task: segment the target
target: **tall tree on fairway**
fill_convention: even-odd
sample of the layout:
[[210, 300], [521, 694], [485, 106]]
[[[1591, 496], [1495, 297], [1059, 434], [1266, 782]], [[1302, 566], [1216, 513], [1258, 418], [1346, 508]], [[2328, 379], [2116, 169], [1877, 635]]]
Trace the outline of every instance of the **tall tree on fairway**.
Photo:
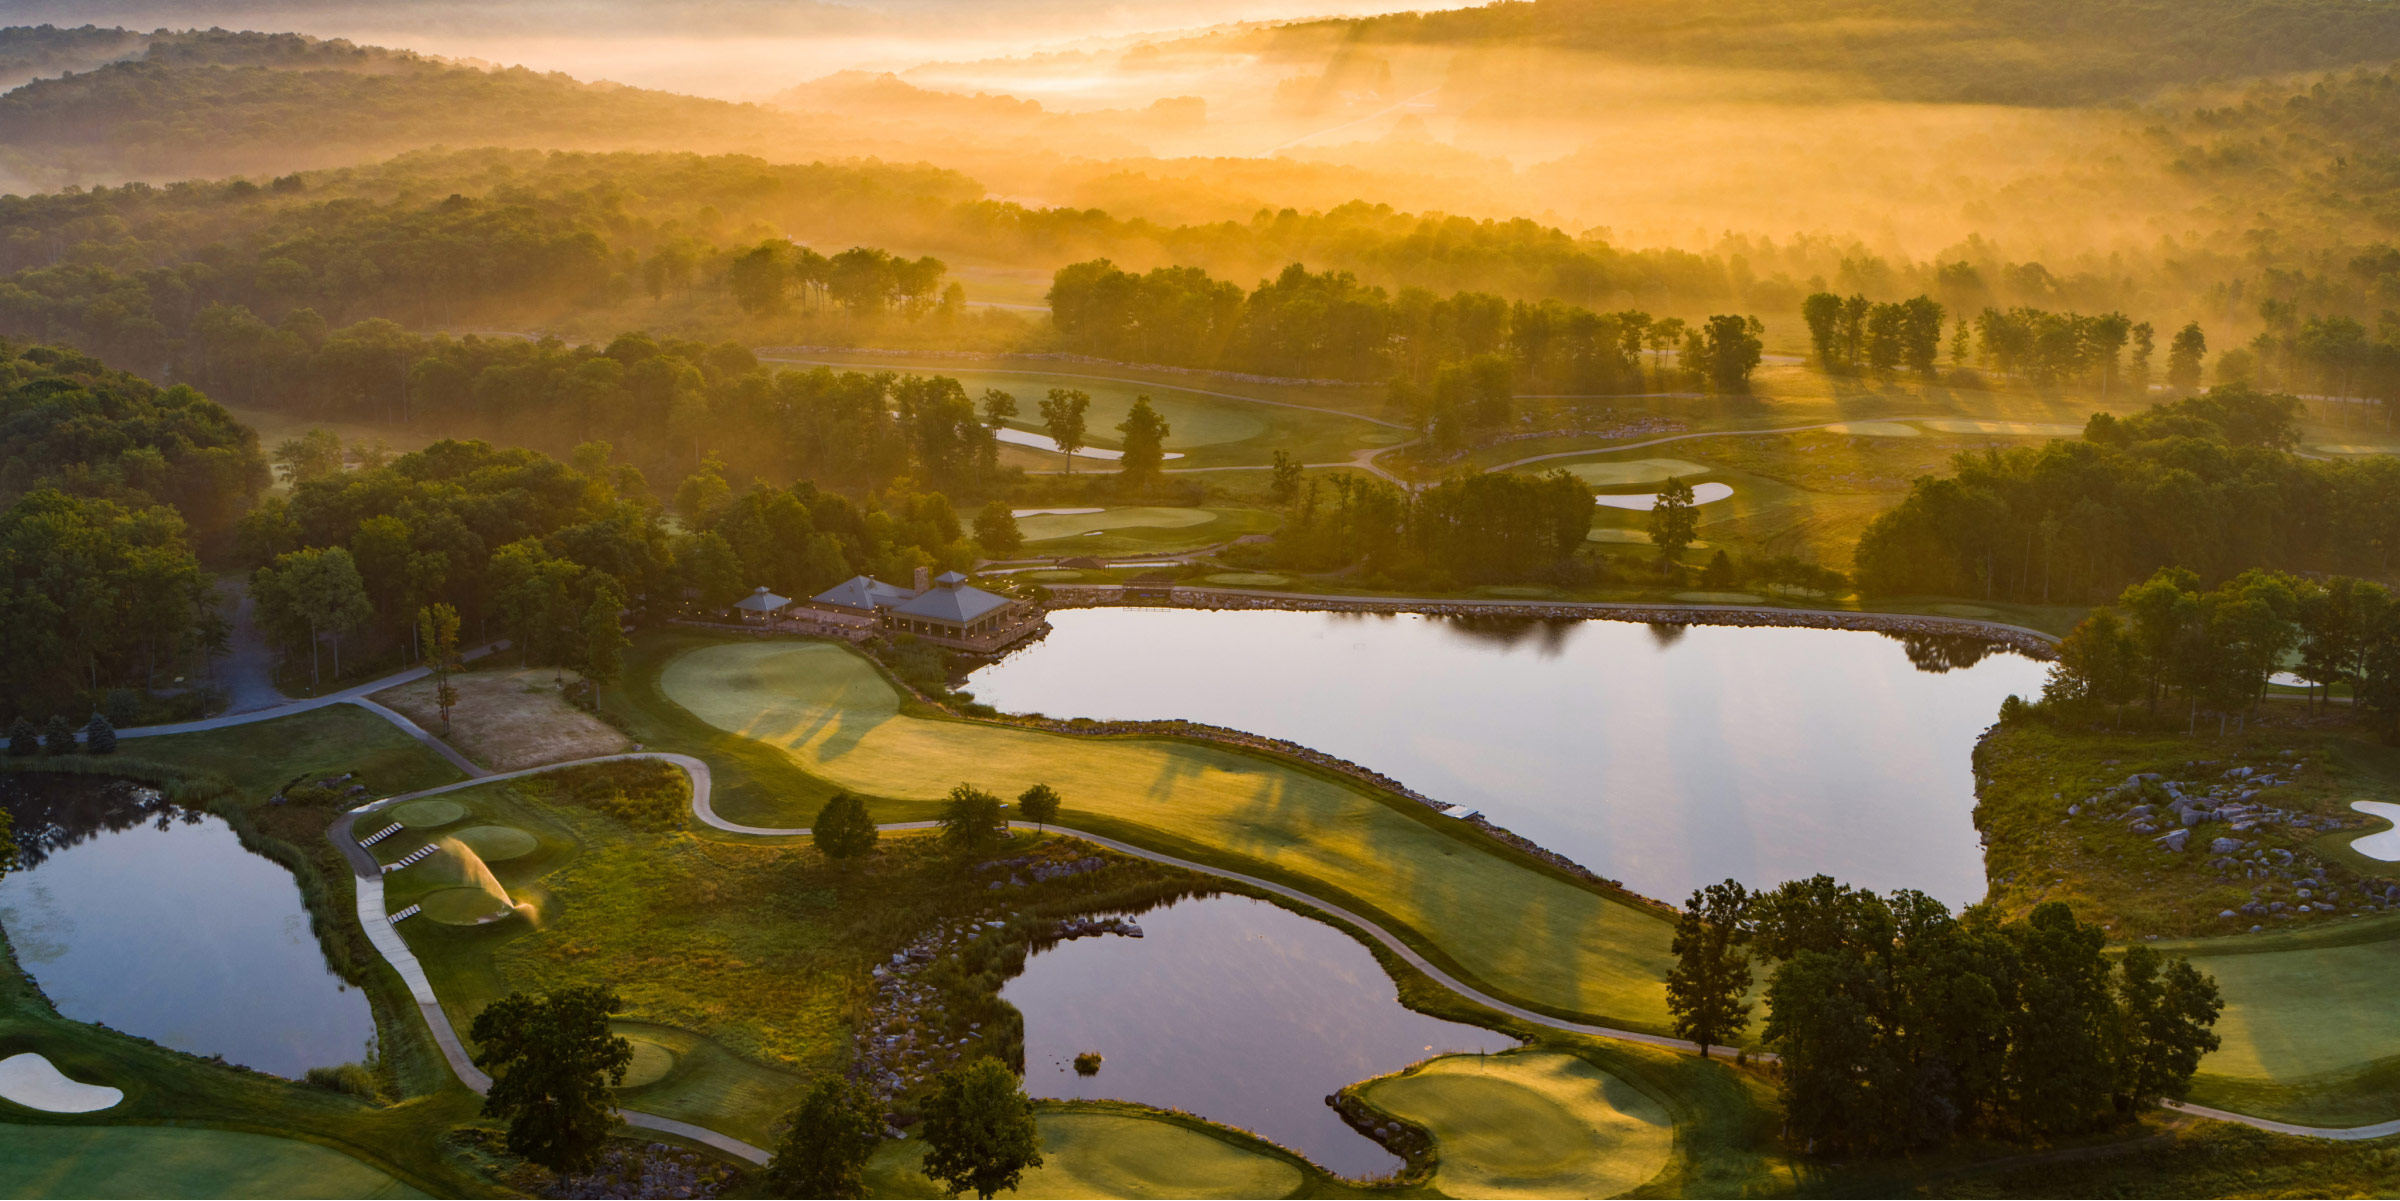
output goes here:
[[1017, 1186], [1025, 1169], [1042, 1166], [1041, 1139], [1030, 1102], [1013, 1073], [996, 1059], [983, 1057], [943, 1073], [922, 1107], [925, 1144], [924, 1171], [953, 1195], [970, 1188], [983, 1200]]
[[1086, 445], [1086, 416], [1091, 397], [1081, 391], [1069, 389], [1051, 389], [1039, 405], [1045, 430], [1066, 458], [1066, 471], [1072, 474], [1074, 453]]
[[1670, 948], [1678, 960], [1667, 976], [1667, 1002], [1676, 1035], [1697, 1042], [1704, 1058], [1712, 1046], [1727, 1045], [1749, 1026], [1750, 1006], [1744, 999], [1751, 983], [1749, 958], [1739, 948], [1747, 942], [1747, 891], [1740, 883], [1730, 879], [1693, 892], [1679, 919]]
[[632, 1058], [631, 1043], [610, 1033], [609, 1017], [623, 1008], [621, 1000], [607, 987], [585, 986], [552, 991], [540, 999], [514, 991], [476, 1015], [469, 1036], [480, 1049], [473, 1062], [494, 1077], [481, 1112], [508, 1121], [507, 1146], [511, 1152], [563, 1174], [589, 1169], [618, 1120], [613, 1087], [621, 1084]]
[[882, 1107], [863, 1085], [830, 1075], [819, 1080], [782, 1122], [782, 1132], [765, 1172], [774, 1195], [798, 1198], [857, 1198], [865, 1196], [862, 1170], [882, 1139]]

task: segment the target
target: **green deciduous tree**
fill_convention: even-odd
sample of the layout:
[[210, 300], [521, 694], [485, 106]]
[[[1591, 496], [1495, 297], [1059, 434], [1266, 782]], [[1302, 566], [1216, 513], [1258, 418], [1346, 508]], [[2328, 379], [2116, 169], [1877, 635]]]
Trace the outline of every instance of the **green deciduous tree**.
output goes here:
[[837, 791], [820, 809], [810, 828], [812, 842], [827, 858], [839, 862], [863, 856], [873, 851], [880, 834], [861, 799], [846, 791]]
[[420, 645], [435, 685], [435, 697], [445, 736], [450, 733], [452, 711], [458, 699], [458, 693], [450, 678], [459, 667], [459, 618], [456, 610], [445, 602], [419, 609], [418, 620]]
[[1015, 553], [1023, 546], [1023, 537], [1017, 521], [1008, 504], [1002, 500], [993, 500], [985, 504], [978, 512], [974, 525], [975, 539], [986, 555], [993, 558], [1004, 558]]
[[1031, 1104], [1014, 1074], [996, 1059], [982, 1057], [941, 1074], [922, 1108], [925, 1142], [924, 1171], [951, 1195], [970, 1189], [985, 1200], [1018, 1185], [1026, 1168], [1042, 1167], [1041, 1140]]
[[580, 652], [576, 662], [577, 669], [594, 687], [594, 703], [598, 701], [598, 691], [616, 682], [621, 676], [623, 651], [631, 644], [621, 626], [626, 599], [613, 580], [603, 576], [595, 585], [581, 624]]
[[607, 987], [588, 986], [555, 990], [538, 999], [516, 991], [486, 1007], [473, 1021], [469, 1036], [479, 1049], [473, 1061], [494, 1078], [481, 1112], [508, 1121], [507, 1145], [512, 1152], [560, 1173], [588, 1169], [618, 1122], [614, 1094], [632, 1060], [631, 1043], [610, 1033], [609, 1017], [623, 1008], [621, 1000]]
[[1091, 397], [1077, 389], [1049, 389], [1039, 406], [1044, 428], [1066, 459], [1066, 471], [1072, 474], [1074, 453], [1086, 445], [1087, 413]]
[[1679, 477], [1670, 477], [1656, 495], [1649, 519], [1651, 539], [1663, 560], [1670, 563], [1678, 561], [1695, 537], [1697, 522], [1695, 494], [1692, 488]]
[[373, 613], [363, 581], [348, 550], [339, 546], [303, 549], [285, 554], [253, 575], [250, 588], [260, 622], [287, 639], [306, 638], [312, 653], [312, 684], [322, 686], [317, 667], [317, 646], [327, 633], [334, 637], [334, 668], [339, 678], [340, 635], [357, 628]]
[[948, 793], [939, 822], [943, 841], [962, 854], [976, 854], [988, 849], [1007, 836], [1002, 803], [998, 797], [963, 782]]
[[1667, 1003], [1676, 1035], [1698, 1043], [1703, 1057], [1712, 1046], [1725, 1045], [1740, 1035], [1750, 1022], [1750, 1006], [1744, 999], [1751, 985], [1748, 957], [1738, 949], [1748, 940], [1747, 889], [1731, 879], [1693, 892], [1677, 923], [1670, 950], [1678, 960], [1667, 976]]
[[1044, 827], [1057, 817], [1062, 804], [1062, 798], [1056, 790], [1045, 783], [1035, 783], [1022, 792], [1018, 799], [1019, 810], [1027, 820], [1035, 822], [1038, 827]]
[[1155, 483], [1164, 455], [1163, 440], [1171, 431], [1169, 423], [1153, 408], [1149, 396], [1137, 396], [1125, 420], [1116, 427], [1122, 436], [1119, 483], [1128, 491], [1138, 491]]
[[764, 1173], [774, 1195], [797, 1198], [856, 1198], [865, 1196], [862, 1170], [881, 1141], [883, 1131], [882, 1108], [872, 1093], [856, 1082], [830, 1076], [818, 1079], [800, 1103], [781, 1120], [782, 1130]]

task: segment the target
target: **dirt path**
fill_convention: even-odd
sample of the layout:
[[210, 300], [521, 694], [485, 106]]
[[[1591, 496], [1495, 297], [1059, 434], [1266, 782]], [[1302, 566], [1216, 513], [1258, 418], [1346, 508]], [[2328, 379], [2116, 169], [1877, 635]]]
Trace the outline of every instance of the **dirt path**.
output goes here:
[[215, 665], [220, 685], [228, 695], [227, 713], [237, 714], [273, 708], [289, 702], [272, 681], [274, 653], [257, 624], [246, 584], [239, 576], [227, 576], [219, 580], [214, 588], [230, 614], [231, 635], [227, 652]]

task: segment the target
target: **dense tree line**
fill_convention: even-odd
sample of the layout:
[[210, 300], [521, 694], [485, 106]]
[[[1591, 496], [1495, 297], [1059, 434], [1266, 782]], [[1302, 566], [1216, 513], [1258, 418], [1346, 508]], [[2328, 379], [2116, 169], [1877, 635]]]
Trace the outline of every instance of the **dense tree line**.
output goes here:
[[[954, 191], [956, 179], [939, 172], [865, 168], [775, 167], [754, 160], [689, 156], [553, 156], [530, 161], [486, 151], [474, 156], [420, 155], [365, 170], [284, 176], [263, 188], [245, 181], [110, 188], [0, 200], [0, 333], [68, 340], [116, 361], [198, 382], [229, 399], [271, 403], [289, 388], [259, 372], [258, 360], [321, 350], [331, 328], [380, 317], [417, 327], [537, 321], [562, 310], [606, 308], [636, 296], [725, 296], [752, 313], [779, 312], [791, 287], [855, 313], [924, 312], [941, 292], [943, 268], [935, 259], [900, 260], [876, 248], [853, 248], [828, 257], [776, 238], [757, 216], [737, 224], [710, 205], [686, 206], [680, 189], [690, 188], [783, 220], [814, 220], [892, 200], [894, 193]], [[450, 185], [471, 188], [436, 199], [420, 198]]]
[[2063, 902], [2043, 903], [2021, 920], [2003, 920], [1987, 905], [1954, 915], [1938, 901], [1909, 889], [1884, 897], [1819, 876], [1753, 895], [1732, 880], [1694, 893], [1677, 926], [1668, 1002], [1678, 1033], [1707, 1045], [1733, 1042], [1750, 1024], [1751, 951], [1775, 965], [1766, 982], [1763, 1043], [1777, 1054], [1786, 1136], [1815, 1152], [1898, 1152], [1975, 1134], [2042, 1140], [2085, 1133], [2130, 1121], [2162, 1100], [2183, 1096], [2202, 1056], [2220, 1044], [2212, 1028], [2222, 1006], [2214, 981], [2188, 964], [2136, 944], [2111, 962], [2102, 928], [2078, 921]]
[[1904, 502], [1871, 522], [1857, 549], [1858, 581], [1869, 593], [1937, 593], [2065, 603], [2110, 597], [2164, 566], [2181, 566], [2213, 582], [2253, 567], [2390, 577], [2400, 516], [2400, 464], [2387, 455], [2332, 462], [2295, 455], [2297, 400], [2222, 385], [2209, 392], [2123, 418], [2095, 414], [2081, 438], [1958, 456], [1953, 477], [1917, 479]]
[[802, 481], [786, 489], [756, 482], [738, 492], [727, 483], [724, 464], [710, 458], [675, 489], [675, 526], [637, 468], [614, 462], [607, 443], [586, 443], [569, 464], [527, 449], [498, 449], [481, 442], [446, 441], [414, 453], [297, 482], [289, 497], [270, 497], [241, 522], [240, 534], [261, 626], [320, 677], [327, 660], [338, 674], [346, 638], [354, 661], [395, 651], [412, 661], [428, 653], [418, 642], [425, 612], [448, 605], [470, 642], [509, 637], [526, 663], [563, 663], [605, 680], [612, 675], [621, 618], [658, 619], [691, 609], [720, 610], [762, 584], [785, 596], [805, 597], [858, 573], [906, 580], [916, 567], [966, 568], [983, 555], [941, 493], [887, 489], [862, 505]]
[[1514, 302], [1490, 293], [1460, 292], [1445, 298], [1416, 287], [1391, 294], [1344, 271], [1312, 272], [1296, 262], [1249, 292], [1194, 267], [1161, 267], [1139, 275], [1100, 258], [1059, 269], [1048, 296], [1054, 324], [1067, 347], [1103, 357], [1294, 376], [1363, 380], [1397, 378], [1410, 386], [1434, 383], [1442, 370], [1484, 358], [1499, 362], [1524, 386], [1558, 392], [1601, 393], [1634, 389], [1642, 380], [1642, 352], [1680, 351], [1682, 365], [1724, 390], [1744, 389], [1757, 362], [1757, 322], [1743, 317], [1715, 318], [1697, 330], [1638, 311], [1600, 313], [1555, 302]]
[[174, 675], [197, 674], [196, 656], [225, 637], [195, 545], [222, 549], [237, 520], [267, 483], [267, 469], [252, 432], [190, 387], [161, 388], [71, 351], [39, 346], [21, 350], [0, 342], [0, 544], [0, 677], [6, 710], [21, 713], [114, 688], [146, 688]]
[[2192, 572], [2169, 567], [2118, 596], [2115, 606], [2097, 609], [2064, 638], [2042, 695], [2041, 710], [2066, 718], [2121, 717], [2125, 708], [2138, 702], [2153, 716], [2166, 704], [2182, 710], [2186, 729], [2196, 729], [2201, 712], [2216, 714], [2221, 729], [2229, 720], [2244, 720], [2264, 696], [2271, 677], [2289, 665], [2315, 689], [2346, 688], [2355, 701], [2389, 716], [2400, 717], [2400, 610], [2390, 589], [2342, 575], [2314, 581], [2256, 569], [2205, 591]]
[[1320, 571], [1354, 569], [1368, 578], [1429, 587], [1542, 579], [1569, 580], [1590, 572], [1573, 558], [1589, 531], [1592, 509], [1590, 488], [1561, 470], [1540, 476], [1506, 473], [1480, 473], [1457, 477], [1414, 493], [1383, 481], [1349, 476], [1314, 477], [1303, 482], [1269, 553], [1283, 566]]

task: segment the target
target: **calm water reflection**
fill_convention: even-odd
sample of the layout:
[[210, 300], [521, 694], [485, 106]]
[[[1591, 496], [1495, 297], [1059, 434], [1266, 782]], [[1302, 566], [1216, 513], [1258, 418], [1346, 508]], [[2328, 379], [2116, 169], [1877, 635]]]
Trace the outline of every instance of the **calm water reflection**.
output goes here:
[[1859, 631], [1657, 626], [1618, 622], [1457, 621], [1417, 616], [1108, 608], [1053, 612], [1048, 637], [969, 677], [969, 689], [1001, 710], [1119, 719], [1186, 718], [1288, 739], [1373, 767], [1432, 797], [1462, 805], [1651, 896], [1679, 900], [1695, 886], [1730, 877], [1759, 885], [1823, 871], [1878, 890], [1916, 887], [1957, 906], [1985, 893], [1973, 808], [1970, 749], [2007, 694], [2038, 694], [2045, 665], [1967, 640], [1898, 640]]
[[21, 850], [19, 869], [0, 881], [0, 918], [21, 964], [66, 1017], [105, 1024], [180, 1049], [286, 1076], [358, 1058], [374, 1029], [368, 1001], [328, 971], [294, 880], [284, 867], [247, 851], [222, 819], [169, 806], [155, 791], [124, 781], [82, 776], [0, 774], [0, 803], [13, 817]]
[[[1334, 928], [1250, 898], [1221, 896], [1186, 900], [1138, 915], [1144, 939], [1109, 936], [1073, 940], [1035, 954], [1001, 994], [1024, 1014], [1026, 1086], [1037, 1097], [1121, 1099], [1181, 1109], [1259, 1133], [1347, 1176], [1370, 1177], [1397, 1169], [1400, 1161], [1346, 1125], [1322, 1099], [1345, 1085], [1395, 1069], [1439, 1051], [1506, 1050], [1516, 1042], [1489, 1030], [1427, 1017], [1399, 1005], [1394, 984], [1364, 947]], [[1083, 1051], [1099, 1051], [1105, 1060], [1096, 1077], [1078, 1077], [1070, 1061]]]

